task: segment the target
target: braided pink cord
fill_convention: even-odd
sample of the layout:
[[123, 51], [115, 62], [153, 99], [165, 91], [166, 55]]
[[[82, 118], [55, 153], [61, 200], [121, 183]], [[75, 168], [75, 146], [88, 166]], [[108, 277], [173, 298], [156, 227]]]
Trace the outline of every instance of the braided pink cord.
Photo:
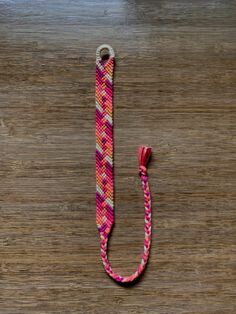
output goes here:
[[145, 268], [146, 264], [147, 264], [150, 250], [151, 242], [151, 200], [148, 179], [147, 173], [144, 169], [140, 171], [140, 176], [142, 184], [144, 195], [144, 209], [145, 207], [144, 215], [145, 223], [144, 230], [145, 234], [144, 243], [144, 249], [140, 264], [135, 272], [129, 276], [125, 277], [121, 276], [113, 271], [111, 267], [110, 263], [108, 259], [108, 242], [109, 236], [105, 233], [101, 233], [101, 245], [100, 243], [101, 251], [101, 256], [105, 271], [109, 274], [108, 275], [118, 282], [127, 283], [132, 282], [138, 278], [141, 274]]
[[[145, 220], [144, 229], [145, 234], [144, 243], [144, 249], [140, 264], [137, 269], [132, 275], [125, 277], [118, 275], [112, 269], [108, 257], [108, 241], [111, 230], [114, 223], [114, 189], [113, 166], [113, 82], [114, 60], [114, 53], [111, 47], [107, 46], [110, 51], [113, 55], [110, 55], [109, 59], [105, 61], [102, 60], [99, 53], [96, 60], [96, 222], [101, 238], [101, 257], [105, 270], [109, 276], [118, 282], [125, 283], [132, 282], [140, 276], [144, 269], [147, 263], [149, 255], [151, 242], [151, 198], [148, 181], [147, 168], [148, 161], [151, 154], [151, 148], [143, 146], [139, 147], [139, 172], [144, 194], [144, 216]], [[103, 48], [107, 45], [102, 45]]]

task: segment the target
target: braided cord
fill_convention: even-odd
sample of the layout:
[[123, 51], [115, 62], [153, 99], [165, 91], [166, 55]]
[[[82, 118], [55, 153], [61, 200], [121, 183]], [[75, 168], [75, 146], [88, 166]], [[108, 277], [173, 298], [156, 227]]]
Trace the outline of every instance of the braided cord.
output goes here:
[[113, 83], [114, 61], [114, 53], [111, 47], [107, 45], [102, 45], [101, 48], [108, 47], [110, 54], [109, 60], [103, 61], [100, 55], [100, 47], [98, 48], [99, 54], [96, 59], [96, 222], [101, 238], [100, 248], [101, 250], [101, 257], [106, 273], [116, 281], [122, 283], [133, 282], [143, 271], [147, 263], [149, 255], [151, 242], [151, 197], [150, 193], [146, 166], [151, 154], [151, 148], [143, 146], [139, 147], [139, 173], [144, 194], [144, 216], [145, 220], [144, 229], [145, 233], [144, 244], [144, 249], [140, 264], [137, 269], [132, 275], [125, 277], [119, 275], [112, 270], [108, 257], [108, 241], [111, 230], [114, 223], [114, 195], [113, 162]]

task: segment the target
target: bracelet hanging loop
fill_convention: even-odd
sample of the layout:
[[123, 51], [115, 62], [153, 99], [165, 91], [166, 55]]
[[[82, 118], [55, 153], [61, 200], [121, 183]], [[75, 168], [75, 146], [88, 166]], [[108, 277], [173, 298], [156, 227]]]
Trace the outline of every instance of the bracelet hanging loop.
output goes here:
[[102, 58], [102, 54], [101, 56], [102, 51], [107, 51], [107, 53], [109, 56], [109, 58], [113, 58], [115, 57], [115, 53], [113, 49], [110, 45], [106, 44], [103, 44], [99, 46], [96, 51], [96, 58], [97, 60], [101, 60]]

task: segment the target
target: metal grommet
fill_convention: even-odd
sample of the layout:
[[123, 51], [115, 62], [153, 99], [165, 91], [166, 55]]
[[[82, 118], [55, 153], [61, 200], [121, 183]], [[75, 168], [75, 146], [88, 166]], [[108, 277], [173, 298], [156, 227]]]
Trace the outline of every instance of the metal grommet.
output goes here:
[[109, 57], [111, 58], [112, 56], [114, 59], [115, 55], [113, 48], [109, 45], [107, 44], [103, 44], [99, 46], [96, 51], [96, 59], [101, 59], [101, 51], [105, 49], [107, 49], [109, 53]]

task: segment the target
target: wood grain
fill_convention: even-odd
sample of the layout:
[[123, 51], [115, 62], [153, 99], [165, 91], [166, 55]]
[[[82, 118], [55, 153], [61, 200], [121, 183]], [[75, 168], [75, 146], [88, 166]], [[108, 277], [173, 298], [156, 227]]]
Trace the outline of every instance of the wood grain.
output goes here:
[[[0, 1], [0, 220], [0, 314], [84, 313], [217, 314], [234, 314], [236, 310], [236, 195], [235, 191], [236, 175], [235, 149], [236, 139], [235, 75], [236, 63], [236, 10], [234, 1], [204, 0], [170, 0], [50, 1], [6, 1]], [[143, 231], [143, 197], [137, 172], [136, 150], [140, 144], [150, 144], [154, 151], [149, 173], [153, 200], [153, 239], [151, 256], [147, 271], [138, 284], [128, 288], [120, 287], [108, 278], [103, 271], [99, 255], [99, 239], [95, 222], [95, 110], [94, 95], [95, 73], [95, 49], [102, 43], [112, 44], [116, 52], [117, 62], [115, 77], [115, 149], [116, 223], [110, 243], [110, 259], [115, 270], [126, 275], [135, 269], [142, 253]]]

